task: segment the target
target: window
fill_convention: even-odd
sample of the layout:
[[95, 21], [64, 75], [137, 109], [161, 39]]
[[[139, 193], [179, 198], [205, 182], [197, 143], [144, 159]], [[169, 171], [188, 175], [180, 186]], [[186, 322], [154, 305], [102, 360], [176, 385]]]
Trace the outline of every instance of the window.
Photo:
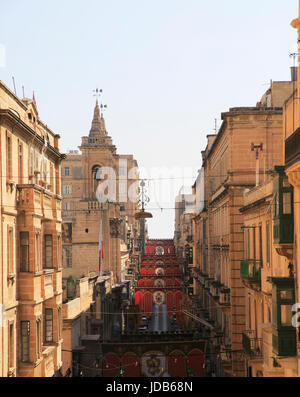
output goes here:
[[28, 321], [21, 321], [21, 361], [24, 362], [29, 362], [30, 357], [29, 357], [30, 337], [30, 322]]
[[253, 255], [252, 257], [255, 261], [256, 259], [256, 229], [257, 228], [253, 227], [253, 235], [252, 233], [253, 238], [252, 242], [253, 250], [252, 255]]
[[290, 214], [292, 213], [291, 200], [291, 192], [283, 192], [283, 214]]
[[6, 142], [6, 147], [7, 165], [7, 171], [6, 169], [7, 175], [7, 179], [11, 179], [12, 175], [12, 152], [11, 137], [7, 135]]
[[72, 186], [68, 185], [65, 185], [63, 191], [64, 194], [71, 194], [72, 192]]
[[66, 202], [65, 205], [65, 210], [68, 210], [66, 211], [70, 210], [70, 202]]
[[48, 168], [47, 165], [48, 165], [47, 163], [47, 159], [44, 159], [43, 162], [43, 181], [46, 182], [47, 180], [48, 169], [46, 168]]
[[274, 215], [275, 217], [279, 216], [280, 212], [279, 203], [279, 194], [277, 193], [275, 194], [274, 209]]
[[259, 231], [259, 258], [258, 258], [261, 262], [261, 264], [263, 264], [262, 251], [262, 228], [260, 224], [258, 231]]
[[62, 308], [58, 307], [57, 312], [57, 324], [58, 336], [58, 340], [60, 340], [61, 336], [61, 309]]
[[14, 324], [12, 323], [10, 324], [9, 325], [9, 355], [8, 362], [9, 368], [14, 368], [15, 364], [14, 366]]
[[57, 242], [56, 259], [57, 267], [59, 268], [61, 265], [62, 246], [61, 243], [61, 235], [58, 235], [57, 238]]
[[37, 359], [40, 358], [41, 348], [41, 319], [38, 319], [36, 322], [36, 353]]
[[284, 326], [288, 326], [290, 327], [292, 323], [292, 305], [281, 305], [281, 325]]
[[29, 270], [29, 232], [20, 232], [20, 271], [23, 272], [28, 272]]
[[123, 195], [124, 194], [126, 194], [126, 183], [122, 182], [120, 182], [119, 185], [119, 193]]
[[71, 249], [73, 248], [70, 247], [64, 247], [65, 259], [65, 263], [66, 267], [72, 267], [72, 253]]
[[54, 180], [54, 168], [52, 162], [50, 165], [50, 187], [51, 185], [50, 189], [52, 192], [55, 190], [53, 189], [55, 181]]
[[249, 295], [248, 300], [248, 326], [250, 330], [251, 328], [251, 324], [252, 326], [251, 321], [251, 298]]
[[45, 268], [52, 268], [53, 266], [53, 242], [52, 235], [45, 235]]
[[55, 184], [55, 190], [56, 194], [60, 194], [61, 190], [60, 184], [60, 180], [59, 176], [60, 174], [60, 170], [59, 165], [56, 165], [55, 168], [55, 180], [54, 178]]
[[95, 172], [95, 178], [96, 180], [100, 180], [103, 179], [102, 170], [100, 167], [96, 169]]
[[37, 232], [35, 235], [35, 269], [36, 271], [40, 271], [42, 267], [41, 264], [41, 236], [40, 232]]
[[64, 176], [70, 176], [70, 167], [65, 167], [64, 170]]
[[293, 298], [293, 290], [289, 289], [290, 290], [281, 290], [280, 293], [280, 299], [283, 300], [292, 300]]
[[249, 228], [245, 228], [244, 231], [244, 259], [247, 260], [249, 259], [250, 253], [250, 237]]
[[97, 165], [92, 168], [92, 173], [93, 187], [92, 185], [93, 192], [96, 192], [98, 185], [100, 180], [103, 179], [102, 170], [100, 166], [98, 165]]
[[269, 222], [267, 222], [266, 225], [266, 256], [267, 262], [269, 265], [270, 261], [270, 233]]
[[53, 310], [50, 308], [46, 308], [45, 311], [45, 342], [52, 342], [53, 340]]
[[19, 144], [19, 162], [18, 166], [19, 170], [19, 183], [22, 184], [23, 182], [23, 148], [22, 144]]
[[119, 169], [119, 176], [127, 176], [127, 170], [126, 166], [120, 166]]
[[13, 274], [14, 272], [14, 253], [13, 234], [13, 228], [8, 226], [8, 239], [7, 243], [8, 245], [7, 250], [8, 254], [7, 256], [8, 264], [8, 269], [10, 274]]

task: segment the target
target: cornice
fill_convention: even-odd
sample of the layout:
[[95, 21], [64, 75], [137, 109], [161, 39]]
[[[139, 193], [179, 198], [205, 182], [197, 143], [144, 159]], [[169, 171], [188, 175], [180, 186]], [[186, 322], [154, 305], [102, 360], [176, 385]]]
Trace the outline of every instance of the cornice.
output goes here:
[[[14, 123], [21, 129], [23, 133], [26, 133], [35, 138], [36, 142], [42, 148], [45, 144], [45, 140], [40, 136], [15, 114], [15, 113], [8, 109], [0, 109], [0, 118], [2, 118]], [[60, 153], [57, 149], [48, 144], [47, 145], [46, 153], [51, 154], [56, 158], [61, 160], [62, 159], [63, 159], [65, 155]]]

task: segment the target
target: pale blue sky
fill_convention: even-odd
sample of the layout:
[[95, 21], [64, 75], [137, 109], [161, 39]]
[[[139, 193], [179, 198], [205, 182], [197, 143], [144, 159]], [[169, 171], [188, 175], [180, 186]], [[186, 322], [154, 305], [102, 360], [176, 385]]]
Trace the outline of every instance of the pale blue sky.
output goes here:
[[[61, 135], [61, 150], [77, 149], [81, 136], [88, 134], [95, 101], [91, 91], [98, 86], [103, 89], [103, 103], [107, 103], [106, 126], [120, 154], [133, 153], [141, 167], [145, 167], [149, 176], [152, 167], [190, 167], [196, 169], [201, 167], [201, 151], [206, 147], [206, 135], [213, 132], [215, 117], [220, 121], [220, 113], [233, 106], [253, 106], [260, 99], [270, 80], [290, 80], [291, 52], [296, 52], [296, 32], [288, 25], [298, 14], [298, 0], [292, 0], [159, 0], [92, 0], [12, 1], [0, 0], [0, 42], [6, 49], [6, 66], [0, 68], [0, 79], [12, 89], [12, 75], [16, 82], [18, 95], [22, 97], [22, 84], [28, 97], [34, 89], [40, 116], [53, 130]], [[174, 210], [154, 210], [154, 218], [149, 223], [150, 237], [173, 237]], [[149, 207], [174, 207], [174, 198], [183, 181], [177, 179], [169, 199], [152, 197]], [[187, 186], [193, 182], [191, 178], [184, 182]]]

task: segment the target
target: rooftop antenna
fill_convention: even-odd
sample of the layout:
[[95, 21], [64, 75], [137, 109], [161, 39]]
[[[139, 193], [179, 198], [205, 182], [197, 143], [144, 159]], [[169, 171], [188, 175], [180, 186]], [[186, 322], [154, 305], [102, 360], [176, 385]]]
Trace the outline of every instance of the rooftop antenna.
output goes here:
[[17, 95], [16, 89], [14, 76], [12, 76], [12, 77], [14, 88], [15, 95]]
[[25, 95], [24, 86], [22, 86], [23, 96], [24, 99], [25, 97]]

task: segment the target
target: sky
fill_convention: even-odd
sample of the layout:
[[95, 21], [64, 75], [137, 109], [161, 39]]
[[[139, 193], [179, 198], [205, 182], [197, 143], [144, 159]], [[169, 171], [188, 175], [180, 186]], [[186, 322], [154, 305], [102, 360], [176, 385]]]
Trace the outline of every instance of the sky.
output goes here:
[[215, 132], [215, 118], [219, 128], [221, 124], [221, 113], [235, 106], [255, 106], [268, 87], [270, 80], [290, 80], [291, 52], [297, 52], [297, 34], [289, 22], [298, 16], [298, 0], [292, 0], [154, 0], [150, 1], [142, 0], [48, 0], [42, 1], [0, 0], [0, 79], [12, 89], [14, 76], [18, 96], [22, 97], [22, 85], [28, 98], [34, 90], [40, 118], [56, 133], [61, 135], [61, 152], [79, 148], [82, 136], [88, 136], [95, 104], [94, 89], [101, 88], [103, 92], [99, 102], [108, 105], [104, 115], [107, 130], [117, 148], [118, 154], [133, 154], [137, 160], [151, 199], [147, 207], [154, 217], [148, 221], [149, 237], [154, 238], [172, 238], [174, 233], [174, 199], [182, 185], [191, 187], [201, 166], [201, 152], [206, 146], [206, 136]]

